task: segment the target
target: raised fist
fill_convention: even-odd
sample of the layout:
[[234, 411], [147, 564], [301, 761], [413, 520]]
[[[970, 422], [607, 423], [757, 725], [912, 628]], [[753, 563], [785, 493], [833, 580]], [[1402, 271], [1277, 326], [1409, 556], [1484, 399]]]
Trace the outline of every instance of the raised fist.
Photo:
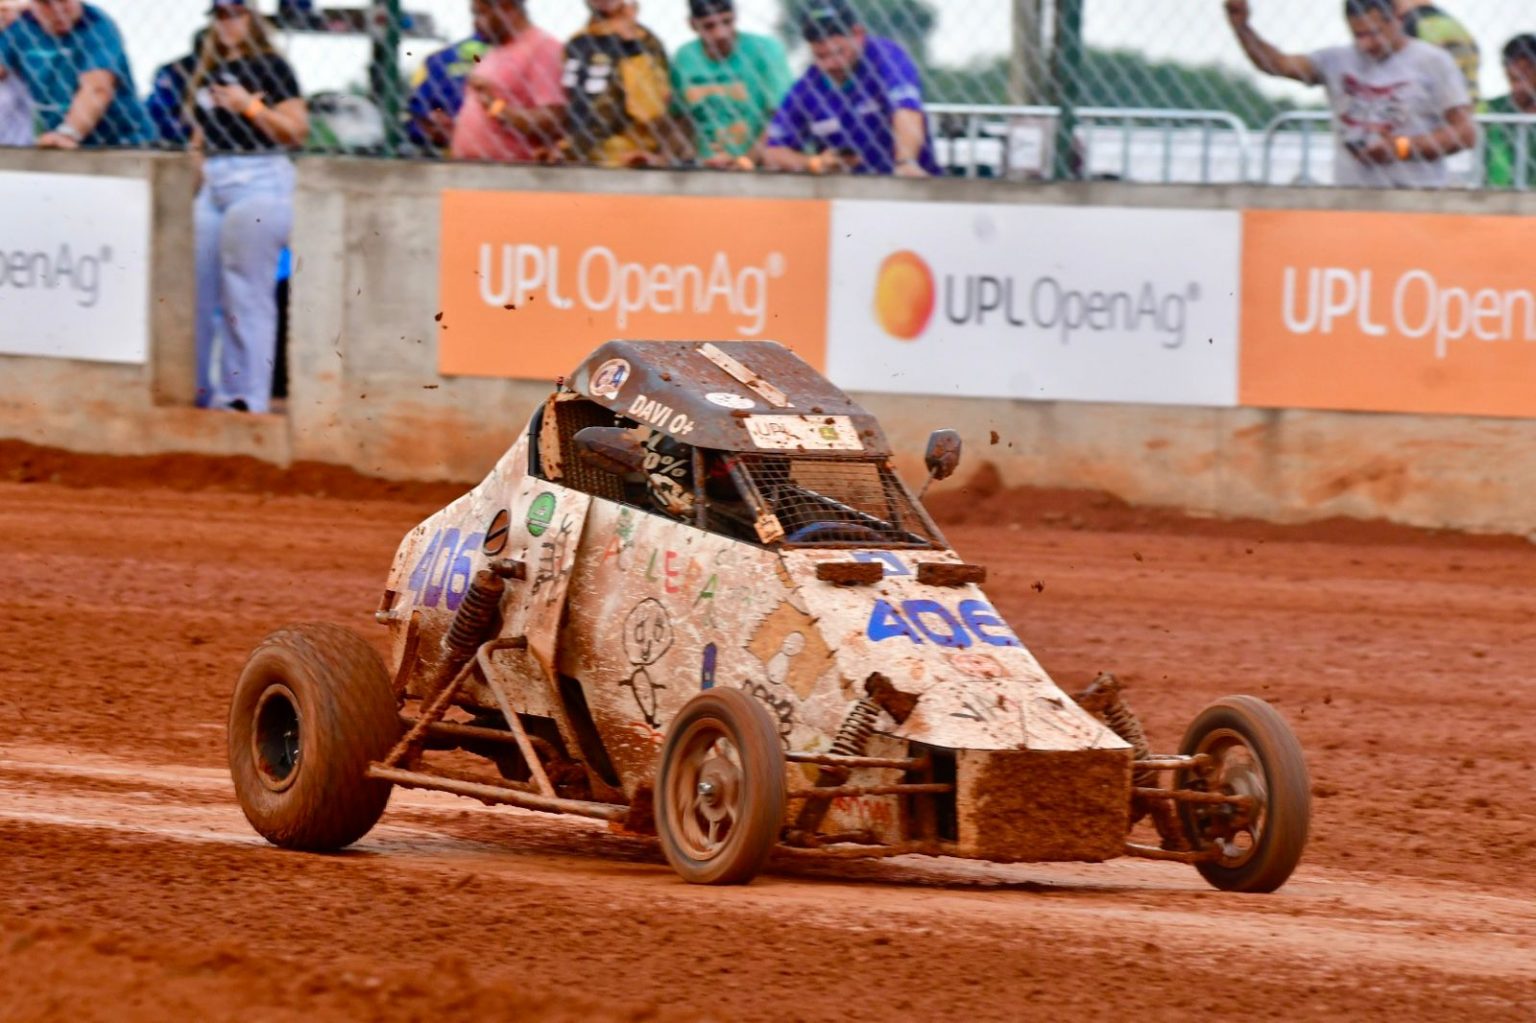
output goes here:
[[1237, 26], [1247, 25], [1251, 13], [1248, 0], [1225, 0], [1227, 15], [1232, 25]]

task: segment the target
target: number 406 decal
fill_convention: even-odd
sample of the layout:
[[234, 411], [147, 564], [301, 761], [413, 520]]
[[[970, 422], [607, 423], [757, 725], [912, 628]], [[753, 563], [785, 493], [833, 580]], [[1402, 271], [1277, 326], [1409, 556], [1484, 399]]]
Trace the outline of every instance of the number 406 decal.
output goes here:
[[987, 645], [1017, 647], [1023, 645], [988, 603], [974, 599], [962, 601], [954, 612], [934, 600], [915, 599], [903, 601], [898, 607], [884, 600], [877, 601], [867, 625], [866, 634], [871, 641], [878, 642], [900, 637], [919, 645], [927, 641], [943, 647], [966, 648], [978, 642]]
[[431, 607], [444, 603], [449, 610], [457, 610], [469, 586], [474, 570], [472, 555], [478, 551], [484, 539], [484, 532], [477, 532], [461, 536], [460, 530], [451, 527], [434, 535], [409, 578], [408, 585], [416, 604]]

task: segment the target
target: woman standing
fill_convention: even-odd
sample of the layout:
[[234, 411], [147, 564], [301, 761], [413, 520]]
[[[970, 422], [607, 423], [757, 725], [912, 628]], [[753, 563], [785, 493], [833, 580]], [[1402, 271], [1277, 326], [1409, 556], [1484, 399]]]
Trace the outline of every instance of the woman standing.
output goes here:
[[[275, 51], [267, 22], [243, 0], [216, 0], [209, 12], [213, 20], [188, 83], [186, 106], [193, 128], [192, 147], [204, 155], [202, 184], [196, 201], [197, 345], [198, 405], [265, 413], [270, 405], [277, 325], [275, 281], [279, 258], [291, 231], [294, 169], [285, 151], [302, 145], [308, 133], [308, 112], [291, 66]], [[221, 339], [217, 373], [210, 375], [215, 335]]]

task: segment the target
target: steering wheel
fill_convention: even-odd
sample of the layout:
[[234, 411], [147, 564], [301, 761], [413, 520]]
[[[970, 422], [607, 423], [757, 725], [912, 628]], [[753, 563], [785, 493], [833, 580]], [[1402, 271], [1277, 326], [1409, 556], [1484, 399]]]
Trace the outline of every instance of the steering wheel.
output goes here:
[[785, 543], [796, 543], [841, 539], [851, 542], [871, 541], [878, 542], [883, 538], [880, 532], [868, 526], [857, 523], [833, 520], [824, 520], [807, 523], [785, 537]]

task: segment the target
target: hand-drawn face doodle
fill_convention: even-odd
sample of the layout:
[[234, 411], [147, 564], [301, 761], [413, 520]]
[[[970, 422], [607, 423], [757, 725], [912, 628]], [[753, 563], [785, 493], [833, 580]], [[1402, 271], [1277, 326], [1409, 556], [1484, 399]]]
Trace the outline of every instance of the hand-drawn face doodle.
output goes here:
[[657, 693], [666, 687], [652, 678], [647, 668], [657, 663], [671, 647], [674, 639], [673, 627], [666, 609], [655, 598], [647, 598], [639, 603], [628, 615], [624, 629], [625, 653], [635, 670], [622, 684], [631, 688], [639, 709], [648, 725], [656, 727]]

